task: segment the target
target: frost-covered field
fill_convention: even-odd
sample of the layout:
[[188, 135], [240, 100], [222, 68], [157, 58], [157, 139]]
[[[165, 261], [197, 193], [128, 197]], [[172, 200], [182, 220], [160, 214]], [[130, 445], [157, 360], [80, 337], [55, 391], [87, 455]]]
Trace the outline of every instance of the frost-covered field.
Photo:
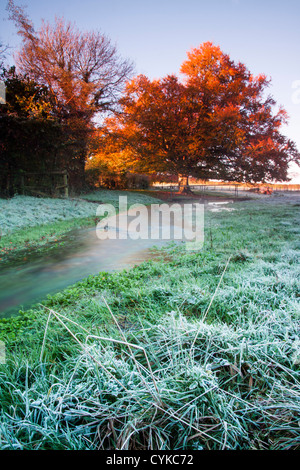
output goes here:
[[0, 228], [2, 236], [22, 228], [36, 226], [76, 218], [81, 218], [96, 215], [97, 204], [83, 201], [45, 198], [40, 198], [25, 196], [16, 196], [11, 199], [0, 199]]
[[113, 190], [115, 191], [110, 190], [102, 190], [94, 191], [86, 195], [80, 196], [87, 200], [94, 201], [98, 201], [104, 203], [109, 203], [114, 205], [118, 205], [120, 196], [127, 196], [127, 201], [129, 205], [136, 204], [134, 203], [146, 204], [157, 203], [157, 199], [148, 195], [135, 192], [123, 191]]
[[0, 320], [0, 340], [6, 344], [6, 363], [0, 366], [0, 450], [162, 450], [181, 451], [206, 450], [300, 450], [299, 416], [300, 408], [300, 201], [296, 198], [269, 198], [237, 203], [234, 211], [207, 211], [203, 250], [193, 252], [180, 245], [157, 251], [155, 258], [132, 269], [90, 276], [17, 316]]
[[65, 220], [95, 216], [97, 208], [100, 203], [111, 204], [118, 208], [119, 196], [127, 196], [128, 206], [136, 203], [147, 204], [158, 201], [156, 199], [143, 194], [118, 191], [100, 190], [92, 192], [77, 199], [63, 199], [41, 198], [26, 196], [16, 196], [8, 200], [4, 199], [0, 199], [0, 235], [5, 235], [26, 227], [32, 227]]

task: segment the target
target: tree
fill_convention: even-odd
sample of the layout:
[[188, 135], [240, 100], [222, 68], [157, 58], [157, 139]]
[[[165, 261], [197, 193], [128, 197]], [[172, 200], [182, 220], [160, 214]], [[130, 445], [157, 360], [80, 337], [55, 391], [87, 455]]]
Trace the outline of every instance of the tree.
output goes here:
[[54, 26], [43, 22], [40, 30], [36, 32], [32, 23], [21, 8], [15, 5], [14, 0], [8, 0], [8, 7], [10, 18], [14, 21], [23, 40], [23, 46], [17, 58], [17, 64], [21, 72], [25, 73], [37, 83], [48, 87], [51, 98], [56, 115], [69, 126], [69, 138], [74, 138], [74, 148], [78, 148], [75, 168], [69, 169], [77, 176], [76, 181], [77, 186], [83, 180], [85, 163], [87, 155], [87, 138], [93, 127], [93, 119], [100, 113], [104, 114], [112, 110], [116, 105], [122, 89], [133, 69], [131, 62], [123, 59], [118, 55], [116, 48], [106, 36], [98, 32], [81, 32], [73, 25], [62, 19], [56, 19]]
[[14, 67], [8, 70], [4, 69], [0, 77], [4, 81], [6, 88], [6, 104], [0, 105], [0, 195], [10, 195], [19, 189], [21, 173], [25, 171], [51, 171], [64, 164], [65, 155], [62, 151], [62, 142], [65, 138], [62, 125], [53, 117], [50, 99], [47, 88], [40, 86], [27, 77], [17, 74]]
[[[129, 83], [126, 89], [125, 97], [120, 100], [123, 112], [114, 122], [115, 135], [119, 135], [119, 142], [131, 148], [132, 162], [138, 171], [144, 173], [162, 173], [166, 172], [176, 174], [180, 176], [188, 174], [191, 165], [193, 136], [194, 118], [187, 90], [173, 74], [161, 80], [150, 81], [147, 77], [140, 75]], [[117, 123], [120, 127], [117, 132]]]
[[102, 186], [121, 189], [127, 187], [130, 177], [129, 177], [132, 167], [132, 153], [127, 149], [122, 149], [120, 143], [116, 137], [115, 131], [113, 133], [114, 125], [114, 118], [106, 119], [107, 124], [109, 123], [109, 133], [108, 130], [108, 126], [95, 130], [89, 140], [89, 158], [87, 159], [86, 168], [87, 181], [94, 186]]
[[218, 157], [215, 177], [227, 180], [235, 181], [256, 182], [275, 179], [279, 181], [286, 181], [290, 161], [300, 162], [300, 156], [294, 143], [281, 134], [280, 130], [283, 124], [287, 124], [288, 120], [286, 111], [281, 107], [275, 112], [276, 101], [270, 96], [265, 96], [266, 91], [271, 82], [262, 74], [254, 77], [244, 64], [232, 61], [228, 55], [223, 53], [220, 48], [209, 42], [201, 45], [188, 53], [188, 59], [181, 65], [181, 73], [185, 75], [185, 84], [201, 94], [200, 102], [208, 110], [209, 142], [207, 151]]
[[127, 86], [125, 96], [121, 99], [122, 111], [117, 121], [120, 142], [131, 148], [138, 167], [144, 171], [177, 174], [184, 190], [188, 192], [188, 179], [190, 175], [202, 179], [220, 179], [252, 182], [275, 178], [282, 181], [287, 179], [288, 164], [292, 161], [299, 162], [300, 157], [294, 143], [285, 138], [280, 132], [280, 128], [287, 119], [286, 113], [281, 107], [277, 113], [272, 112], [276, 102], [270, 97], [264, 97], [264, 92], [270, 83], [264, 75], [254, 77], [243, 64], [234, 62], [216, 46], [211, 43], [205, 43], [188, 53], [188, 59], [182, 64], [181, 72], [185, 78], [182, 82], [174, 75], [152, 81], [141, 75], [132, 80]]

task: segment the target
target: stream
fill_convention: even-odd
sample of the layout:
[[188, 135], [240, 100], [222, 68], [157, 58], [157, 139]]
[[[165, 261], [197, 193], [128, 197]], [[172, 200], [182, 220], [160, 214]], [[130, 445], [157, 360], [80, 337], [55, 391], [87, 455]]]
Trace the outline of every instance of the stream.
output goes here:
[[[48, 251], [26, 253], [25, 261], [16, 261], [5, 267], [0, 269], [0, 318], [8, 317], [41, 301], [49, 294], [54, 294], [90, 275], [95, 275], [102, 271], [108, 272], [127, 269], [154, 257], [153, 248], [165, 246], [171, 240], [161, 239], [118, 239], [98, 239], [95, 227], [90, 229], [81, 229], [70, 232], [64, 237], [64, 243], [57, 246]], [[218, 209], [217, 206], [211, 205], [210, 210]], [[176, 238], [177, 243], [183, 241]]]
[[53, 294], [65, 288], [90, 275], [95, 275], [102, 271], [113, 271], [126, 269], [153, 257], [151, 247], [160, 245], [150, 240], [99, 240], [96, 235], [96, 230], [93, 228], [74, 231], [70, 234], [66, 243], [53, 248], [50, 252], [30, 253], [26, 254], [26, 262], [20, 261], [0, 271], [0, 318], [11, 316], [21, 309], [25, 309], [42, 300], [49, 294]]

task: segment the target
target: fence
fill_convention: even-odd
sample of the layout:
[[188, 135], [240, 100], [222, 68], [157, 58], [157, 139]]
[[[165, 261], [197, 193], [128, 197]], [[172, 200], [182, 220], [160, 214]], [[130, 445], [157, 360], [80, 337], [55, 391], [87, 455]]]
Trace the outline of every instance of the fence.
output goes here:
[[[220, 184], [212, 185], [190, 184], [190, 189], [204, 192], [207, 190], [219, 192], [233, 192], [236, 194], [240, 191], [248, 191], [256, 187], [268, 187], [273, 189], [273, 191], [300, 191], [300, 184], [285, 185], [275, 184], [265, 184], [267, 185], [260, 184], [253, 186], [237, 184]], [[154, 189], [162, 189], [170, 191], [178, 191], [179, 188], [177, 183], [172, 184], [155, 184], [151, 187]]]

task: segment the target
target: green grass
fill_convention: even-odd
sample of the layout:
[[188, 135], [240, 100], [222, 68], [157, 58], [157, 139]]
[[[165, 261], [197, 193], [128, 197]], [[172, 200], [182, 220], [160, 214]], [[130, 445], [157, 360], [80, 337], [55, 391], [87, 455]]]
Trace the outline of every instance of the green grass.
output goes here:
[[0, 339], [6, 343], [6, 364], [0, 367], [0, 449], [133, 449], [174, 450], [269, 449], [280, 450], [300, 448], [299, 416], [300, 410], [299, 367], [300, 362], [299, 309], [300, 287], [300, 207], [295, 204], [266, 204], [255, 202], [242, 202], [234, 205], [235, 211], [206, 213], [204, 249], [199, 252], [188, 252], [183, 245], [156, 252], [155, 259], [127, 271], [92, 276], [45, 300], [42, 305], [0, 322]]

